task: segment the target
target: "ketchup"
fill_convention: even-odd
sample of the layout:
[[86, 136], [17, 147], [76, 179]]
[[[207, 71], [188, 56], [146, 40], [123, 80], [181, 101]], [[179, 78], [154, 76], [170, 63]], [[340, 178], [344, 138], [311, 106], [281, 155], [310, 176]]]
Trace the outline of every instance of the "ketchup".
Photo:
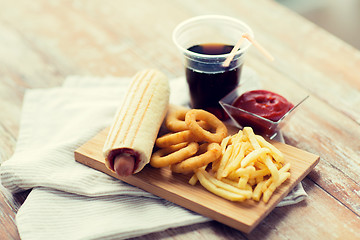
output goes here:
[[269, 91], [263, 90], [254, 90], [246, 92], [236, 99], [232, 105], [236, 107], [255, 114], [275, 122], [281, 119], [294, 105], [288, 101], [280, 95]]
[[239, 122], [243, 126], [251, 126], [254, 130], [256, 132], [260, 134], [271, 135], [276, 131], [277, 126], [276, 122], [280, 120], [294, 105], [280, 95], [269, 91], [263, 90], [252, 90], [244, 93], [236, 99], [231, 105], [235, 107], [246, 111], [262, 117], [264, 118], [257, 117], [253, 115], [238, 111], [231, 110], [231, 114], [237, 122]]

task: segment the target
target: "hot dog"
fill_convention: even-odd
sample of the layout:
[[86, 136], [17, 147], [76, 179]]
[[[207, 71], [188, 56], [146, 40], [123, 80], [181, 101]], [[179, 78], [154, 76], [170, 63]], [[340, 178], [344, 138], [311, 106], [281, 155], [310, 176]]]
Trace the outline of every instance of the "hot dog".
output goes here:
[[169, 98], [170, 92], [168, 78], [158, 70], [148, 69], [139, 72], [133, 77], [124, 100], [118, 109], [104, 144], [103, 151], [106, 166], [112, 171], [121, 176], [128, 176], [136, 173], [142, 170], [145, 165], [149, 163], [156, 138], [167, 111], [169, 103]]
[[135, 165], [135, 161], [136, 161], [134, 157], [130, 155], [126, 154], [121, 154], [117, 156], [116, 156], [114, 160], [114, 171], [120, 176], [128, 176], [132, 174], [134, 170]]

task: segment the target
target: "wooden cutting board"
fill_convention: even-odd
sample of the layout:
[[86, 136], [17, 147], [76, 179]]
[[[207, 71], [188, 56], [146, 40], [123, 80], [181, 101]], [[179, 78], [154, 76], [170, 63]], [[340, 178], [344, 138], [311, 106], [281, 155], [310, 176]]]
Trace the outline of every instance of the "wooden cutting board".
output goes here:
[[198, 183], [195, 187], [187, 183], [191, 176], [173, 173], [167, 168], [157, 169], [147, 165], [140, 173], [127, 177], [120, 177], [107, 169], [104, 163], [104, 158], [102, 154], [102, 148], [107, 135], [108, 129], [105, 129], [87, 142], [75, 151], [75, 159], [77, 161], [121, 180], [186, 208], [246, 233], [251, 232], [276, 206], [316, 165], [319, 161], [319, 156], [310, 153], [282, 143], [276, 142], [272, 143], [285, 154], [285, 162], [291, 162], [291, 177], [278, 188], [267, 203], [250, 200], [243, 202], [231, 202], [215, 195], [209, 192]]

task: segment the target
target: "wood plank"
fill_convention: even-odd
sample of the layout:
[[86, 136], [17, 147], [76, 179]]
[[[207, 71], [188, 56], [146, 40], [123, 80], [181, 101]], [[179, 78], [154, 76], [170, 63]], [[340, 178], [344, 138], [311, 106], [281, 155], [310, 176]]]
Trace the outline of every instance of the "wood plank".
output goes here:
[[268, 203], [261, 202], [256, 202], [252, 200], [247, 200], [242, 203], [236, 203], [226, 200], [211, 193], [206, 190], [200, 185], [192, 186], [188, 183], [190, 176], [186, 175], [172, 173], [168, 168], [157, 169], [147, 166], [140, 173], [126, 177], [120, 177], [106, 168], [104, 158], [102, 154], [102, 148], [107, 135], [108, 129], [105, 129], [75, 151], [75, 160], [95, 169], [161, 197], [203, 215], [232, 227], [241, 231], [249, 233], [259, 224], [261, 220], [267, 216], [276, 206], [291, 190], [298, 183], [312, 170], [319, 161], [319, 157], [315, 155], [282, 143], [276, 142], [272, 143], [285, 154], [285, 162], [291, 162], [291, 176], [284, 184], [279, 187], [273, 195]]

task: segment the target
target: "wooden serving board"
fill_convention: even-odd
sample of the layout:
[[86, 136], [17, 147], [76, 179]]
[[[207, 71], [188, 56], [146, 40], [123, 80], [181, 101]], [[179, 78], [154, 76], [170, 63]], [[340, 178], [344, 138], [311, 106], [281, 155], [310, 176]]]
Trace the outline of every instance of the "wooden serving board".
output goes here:
[[188, 181], [191, 176], [173, 173], [167, 168], [157, 169], [147, 165], [140, 173], [127, 177], [120, 177], [105, 167], [102, 149], [109, 129], [105, 129], [87, 142], [75, 151], [75, 159], [77, 161], [121, 180], [193, 211], [244, 232], [249, 233], [260, 223], [293, 188], [297, 184], [315, 167], [319, 160], [318, 156], [279, 142], [271, 142], [285, 154], [285, 161], [291, 163], [291, 177], [278, 188], [267, 203], [250, 200], [243, 202], [231, 202], [215, 195], [209, 192], [199, 184], [195, 186], [190, 185]]

